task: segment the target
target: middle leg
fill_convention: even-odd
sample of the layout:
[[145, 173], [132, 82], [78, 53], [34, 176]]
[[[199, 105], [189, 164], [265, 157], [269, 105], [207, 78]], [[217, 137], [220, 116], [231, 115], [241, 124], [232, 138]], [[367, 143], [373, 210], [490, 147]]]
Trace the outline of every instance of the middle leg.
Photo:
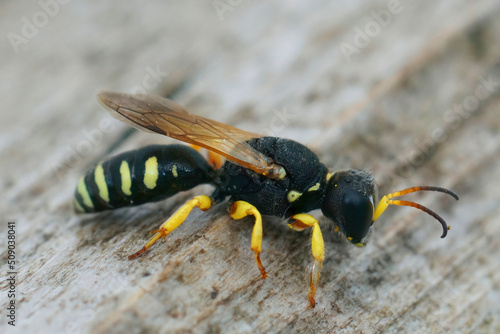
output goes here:
[[263, 279], [267, 278], [268, 276], [262, 263], [260, 258], [262, 239], [263, 232], [262, 225], [262, 218], [260, 212], [254, 206], [247, 202], [243, 201], [236, 201], [231, 205], [230, 212], [230, 216], [234, 219], [240, 219], [252, 214], [255, 218], [255, 222], [254, 227], [252, 232], [251, 243], [251, 249], [255, 254], [255, 259]]

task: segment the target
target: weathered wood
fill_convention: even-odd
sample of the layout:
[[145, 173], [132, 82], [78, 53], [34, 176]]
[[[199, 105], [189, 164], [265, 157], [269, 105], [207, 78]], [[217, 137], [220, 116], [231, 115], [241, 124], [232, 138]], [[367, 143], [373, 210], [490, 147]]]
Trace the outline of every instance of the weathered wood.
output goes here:
[[[11, 33], [22, 36], [26, 21], [41, 20], [44, 9], [37, 3], [8, 2], [1, 5], [1, 32], [7, 37], [0, 46], [3, 57], [0, 160], [3, 220], [0, 230], [2, 270], [0, 331], [87, 333], [153, 332], [172, 333], [304, 333], [451, 332], [500, 333], [500, 208], [500, 62], [500, 3], [492, 0], [440, 2], [368, 1], [352, 6], [350, 2], [223, 2], [125, 3], [116, 1], [64, 4], [14, 52]], [[311, 146], [330, 168], [366, 168], [374, 173], [382, 193], [425, 183], [454, 189], [461, 197], [459, 203], [438, 193], [413, 197], [443, 215], [452, 228], [447, 239], [440, 239], [440, 225], [416, 209], [392, 208], [377, 222], [371, 244], [359, 250], [336, 236], [327, 220], [321, 221], [327, 249], [315, 310], [307, 309], [304, 269], [310, 261], [309, 234], [290, 231], [281, 219], [265, 218], [262, 260], [271, 277], [261, 280], [250, 249], [251, 219], [232, 221], [224, 203], [203, 214], [196, 210], [178, 230], [135, 262], [126, 257], [144, 244], [149, 234], [182, 203], [195, 194], [211, 192], [204, 186], [158, 203], [96, 215], [75, 216], [70, 203], [78, 177], [104, 156], [151, 143], [169, 143], [173, 140], [131, 130], [107, 117], [94, 100], [99, 89], [153, 92], [170, 96], [193, 112], [248, 130], [296, 139]], [[7, 304], [7, 220], [16, 220], [17, 252], [17, 320], [15, 329], [8, 325], [4, 315]]]

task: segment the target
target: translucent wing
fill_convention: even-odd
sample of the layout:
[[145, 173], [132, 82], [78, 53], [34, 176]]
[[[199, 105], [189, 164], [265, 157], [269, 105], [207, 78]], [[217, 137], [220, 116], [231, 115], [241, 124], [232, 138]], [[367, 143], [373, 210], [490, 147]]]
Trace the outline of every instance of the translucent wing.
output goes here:
[[140, 130], [162, 134], [181, 141], [197, 145], [219, 154], [230, 160], [267, 177], [279, 179], [285, 177], [285, 170], [280, 166], [273, 163], [272, 159], [252, 148], [246, 141], [255, 138], [263, 137], [261, 135], [250, 133], [222, 123], [191, 114], [186, 109], [170, 100], [152, 95], [133, 95], [107, 91], [103, 91], [98, 94], [99, 100], [114, 117]]

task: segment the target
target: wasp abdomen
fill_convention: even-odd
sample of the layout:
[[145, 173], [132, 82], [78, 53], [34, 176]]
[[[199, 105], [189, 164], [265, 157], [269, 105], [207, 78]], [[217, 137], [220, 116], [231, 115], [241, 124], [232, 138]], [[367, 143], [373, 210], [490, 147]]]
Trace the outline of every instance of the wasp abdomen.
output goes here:
[[180, 191], [188, 190], [200, 184], [213, 182], [214, 170], [210, 165], [196, 150], [184, 145], [152, 145], [136, 150], [122, 153], [98, 164], [95, 168], [91, 169], [79, 181], [74, 197], [75, 211], [80, 212], [94, 212], [141, 204], [164, 199], [175, 194]]

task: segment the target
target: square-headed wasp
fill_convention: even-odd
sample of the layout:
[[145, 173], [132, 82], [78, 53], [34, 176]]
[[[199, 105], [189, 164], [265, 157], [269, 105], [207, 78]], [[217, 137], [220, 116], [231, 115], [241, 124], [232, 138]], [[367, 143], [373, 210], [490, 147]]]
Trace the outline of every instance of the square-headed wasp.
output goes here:
[[194, 207], [207, 211], [213, 204], [229, 199], [231, 217], [238, 220], [246, 216], [254, 216], [255, 222], [251, 239], [251, 249], [255, 254], [255, 259], [263, 278], [268, 277], [260, 258], [263, 231], [261, 214], [290, 218], [290, 228], [299, 231], [312, 227], [311, 249], [314, 260], [305, 273], [309, 287], [308, 297], [311, 308], [315, 306], [315, 295], [325, 254], [323, 238], [317, 219], [306, 213], [319, 208], [355, 246], [364, 246], [371, 227], [390, 204], [415, 207], [431, 215], [441, 223], [443, 230], [441, 237], [445, 237], [449, 228], [441, 217], [429, 209], [417, 203], [391, 198], [418, 191], [436, 191], [448, 194], [458, 200], [458, 195], [444, 188], [426, 186], [414, 187], [386, 195], [377, 204], [377, 187], [374, 179], [369, 172], [358, 170], [346, 170], [331, 172], [319, 160], [316, 154], [300, 143], [287, 139], [263, 136], [240, 130], [228, 125], [191, 114], [181, 106], [169, 100], [150, 95], [131, 95], [105, 91], [98, 95], [99, 100], [113, 116], [141, 130], [162, 134], [209, 150], [213, 161], [218, 154], [228, 159], [225, 163], [215, 163], [215, 167], [207, 161], [192, 147], [181, 145], [153, 145], [120, 154], [100, 163], [81, 178], [75, 192], [74, 203], [76, 212], [94, 212], [158, 201], [201, 184], [213, 184], [216, 190], [210, 196], [202, 195], [194, 198], [183, 205], [167, 220], [159, 228], [143, 248], [128, 258], [133, 259], [143, 253], [159, 239], [164, 238], [182, 223]]

